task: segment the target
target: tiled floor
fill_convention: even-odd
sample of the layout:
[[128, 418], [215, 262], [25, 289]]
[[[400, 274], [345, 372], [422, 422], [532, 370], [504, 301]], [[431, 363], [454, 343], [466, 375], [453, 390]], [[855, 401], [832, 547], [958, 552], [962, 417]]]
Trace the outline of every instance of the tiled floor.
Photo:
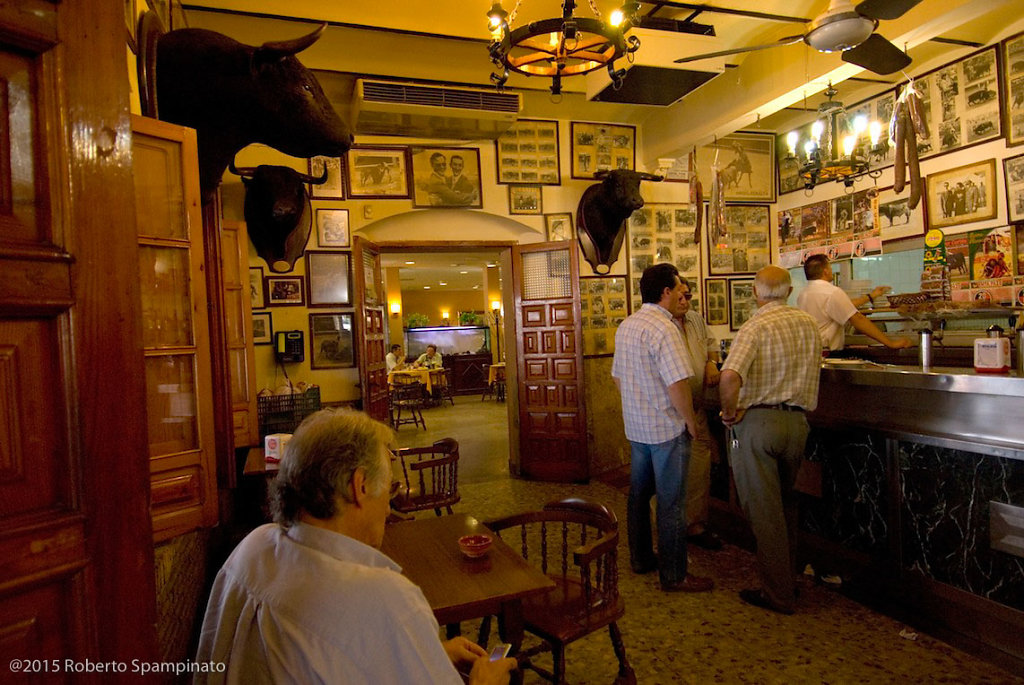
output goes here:
[[[661, 593], [655, 575], [632, 575], [625, 560], [623, 537], [620, 564], [620, 589], [628, 606], [621, 626], [629, 658], [641, 684], [703, 683], [1023, 683], [1023, 679], [869, 609], [824, 586], [808, 583], [802, 587], [796, 616], [783, 616], [745, 605], [737, 597], [738, 590], [756, 585], [753, 554], [730, 544], [718, 552], [690, 549], [692, 572], [713, 577], [718, 585], [713, 592], [694, 595]], [[581, 496], [605, 503], [625, 522], [625, 496], [618, 490], [597, 482], [586, 485], [567, 485], [521, 481], [508, 478], [506, 405], [474, 396], [457, 398], [455, 407], [447, 405], [425, 411], [428, 431], [405, 426], [399, 433], [401, 445], [421, 445], [448, 435], [460, 440], [460, 488], [464, 499], [455, 509], [485, 519], [533, 508], [562, 497]], [[612, 683], [617, 666], [606, 631], [574, 643], [567, 651], [569, 683]], [[526, 683], [542, 682], [533, 674], [527, 674]], [[464, 625], [464, 632], [472, 635], [476, 625]]]

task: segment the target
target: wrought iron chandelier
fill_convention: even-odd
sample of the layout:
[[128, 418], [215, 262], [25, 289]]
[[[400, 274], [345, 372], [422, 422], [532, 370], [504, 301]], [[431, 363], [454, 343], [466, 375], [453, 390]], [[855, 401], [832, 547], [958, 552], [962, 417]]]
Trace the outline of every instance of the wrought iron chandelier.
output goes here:
[[799, 132], [791, 131], [787, 137], [788, 153], [785, 161], [799, 164], [801, 177], [807, 190], [811, 190], [818, 184], [832, 181], [841, 182], [847, 187], [852, 187], [854, 181], [863, 176], [878, 178], [882, 172], [878, 167], [888, 149], [882, 137], [883, 125], [877, 121], [869, 121], [866, 115], [850, 116], [842, 103], [834, 100], [837, 90], [830, 84], [824, 93], [828, 99], [818, 107], [818, 117], [811, 126], [810, 137], [802, 140]]
[[596, 18], [574, 16], [576, 1], [563, 0], [561, 17], [540, 20], [512, 29], [522, 0], [517, 0], [511, 14], [505, 12], [499, 1], [495, 1], [488, 13], [488, 25], [492, 40], [489, 49], [491, 60], [502, 72], [491, 74], [491, 79], [500, 89], [513, 71], [529, 76], [544, 76], [552, 79], [551, 92], [553, 96], [561, 95], [561, 77], [588, 73], [602, 67], [607, 67], [612, 83], [619, 87], [625, 74], [625, 69], [615, 70], [615, 59], [635, 52], [641, 43], [636, 36], [625, 37], [624, 33], [638, 23], [639, 2], [628, 1], [610, 14], [607, 21], [602, 20], [594, 0], [589, 1]]

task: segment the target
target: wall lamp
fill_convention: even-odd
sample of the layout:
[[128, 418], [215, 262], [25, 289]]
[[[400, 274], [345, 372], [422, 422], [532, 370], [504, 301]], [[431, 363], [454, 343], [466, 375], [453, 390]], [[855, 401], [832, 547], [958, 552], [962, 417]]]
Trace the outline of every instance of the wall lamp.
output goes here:
[[390, 303], [390, 308], [391, 316], [395, 318], [399, 317], [401, 313], [401, 303], [396, 301]]

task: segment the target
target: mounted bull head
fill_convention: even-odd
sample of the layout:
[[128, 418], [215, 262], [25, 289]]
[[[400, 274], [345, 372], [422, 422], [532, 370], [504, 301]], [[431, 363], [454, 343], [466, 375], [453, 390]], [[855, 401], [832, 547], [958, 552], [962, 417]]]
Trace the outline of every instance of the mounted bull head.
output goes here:
[[619, 169], [608, 172], [599, 172], [597, 176], [604, 180], [587, 188], [582, 195], [577, 211], [578, 239], [586, 260], [598, 274], [606, 274], [617, 259], [626, 233], [625, 222], [635, 209], [643, 208], [644, 202], [639, 191], [640, 180], [662, 181], [663, 177], [645, 173]]
[[328, 179], [326, 166], [321, 176], [317, 177], [301, 173], [289, 167], [268, 165], [246, 168], [236, 168], [232, 162], [229, 167], [231, 172], [241, 176], [246, 192], [244, 204], [244, 214], [250, 238], [259, 256], [266, 261], [271, 271], [278, 273], [291, 272], [295, 262], [303, 253], [311, 231], [311, 212], [310, 201], [305, 188], [305, 183], [322, 184]]
[[217, 32], [200, 29], [174, 30], [159, 37], [156, 50], [157, 109], [161, 119], [196, 129], [199, 149], [200, 181], [204, 202], [208, 202], [219, 183], [224, 170], [237, 152], [251, 143], [262, 143], [295, 157], [340, 156], [350, 148], [353, 141], [352, 129], [338, 116], [313, 75], [294, 55], [312, 45], [325, 29], [326, 23], [312, 33], [294, 40], [264, 43], [261, 47], [247, 46]]

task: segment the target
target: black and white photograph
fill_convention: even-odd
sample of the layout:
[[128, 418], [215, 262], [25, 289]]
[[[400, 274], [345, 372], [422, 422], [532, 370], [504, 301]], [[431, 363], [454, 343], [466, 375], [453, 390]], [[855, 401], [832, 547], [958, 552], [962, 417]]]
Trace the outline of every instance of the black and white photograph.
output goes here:
[[251, 309], [262, 309], [267, 307], [267, 298], [264, 286], [264, 271], [262, 267], [249, 267], [250, 301]]
[[1008, 212], [1007, 216], [1009, 223], [1024, 222], [1024, 155], [1017, 155], [1003, 160], [1007, 204]]
[[1004, 107], [1004, 124], [1006, 128], [1006, 141], [1008, 146], [1014, 146], [1024, 143], [1024, 33], [1019, 33], [1004, 40], [1001, 45], [1002, 57], [1002, 79]]
[[559, 162], [558, 122], [553, 120], [519, 119], [496, 140], [498, 183], [531, 183], [547, 185], [557, 185], [561, 184]]
[[708, 241], [709, 273], [713, 275], [754, 272], [769, 263], [770, 257], [769, 245], [770, 223], [770, 214], [767, 206], [757, 205], [726, 205], [726, 223], [729, 232], [715, 245]]
[[348, 209], [328, 209], [318, 208], [315, 213], [318, 246], [322, 248], [346, 248], [350, 247], [349, 214]]
[[508, 185], [509, 201], [509, 213], [513, 215], [538, 215], [543, 213], [542, 204], [542, 190], [541, 186]]
[[728, 280], [724, 278], [708, 278], [705, 282], [705, 317], [708, 325], [725, 325], [729, 323], [728, 297]]
[[583, 352], [585, 356], [600, 356], [613, 354], [615, 331], [619, 324], [629, 315], [628, 302], [626, 295], [626, 280], [622, 277], [582, 277], [578, 280], [580, 285], [583, 340]]
[[545, 214], [546, 240], [550, 242], [554, 241], [571, 240], [575, 239], [575, 235], [573, 227], [573, 219], [571, 213]]
[[729, 325], [731, 331], [737, 331], [753, 314], [757, 310], [757, 305], [753, 287], [754, 281], [752, 277], [749, 279], [729, 279]]
[[267, 276], [265, 280], [264, 292], [266, 293], [267, 303], [271, 306], [299, 306], [304, 305], [303, 280], [302, 276], [291, 276], [287, 277], [275, 276]]
[[323, 184], [310, 184], [310, 199], [341, 200], [345, 199], [342, 163], [341, 157], [314, 156], [308, 160], [308, 170], [311, 177], [319, 178], [326, 168], [327, 178]]
[[721, 138], [697, 151], [697, 170], [709, 196], [712, 180], [712, 168], [717, 160], [726, 202], [774, 202], [776, 198], [774, 173], [775, 151], [775, 134], [739, 132]]
[[253, 336], [253, 345], [262, 345], [271, 344], [273, 339], [273, 334], [272, 317], [271, 312], [255, 312], [252, 314]]
[[602, 123], [570, 122], [571, 162], [571, 178], [594, 178], [596, 172], [604, 170], [635, 168], [635, 146], [636, 130], [634, 126], [615, 125]]
[[347, 368], [355, 366], [355, 354], [353, 313], [318, 313], [309, 315], [311, 369]]
[[[633, 212], [628, 222], [628, 243], [633, 277], [638, 279], [644, 267], [638, 268], [638, 264], [672, 263], [691, 284], [695, 299], [700, 297], [700, 251], [694, 240], [696, 214], [694, 209], [685, 204], [652, 202]], [[634, 290], [632, 300], [634, 309], [641, 305], [638, 289]], [[700, 306], [698, 301], [694, 306]]]
[[909, 208], [909, 188], [905, 188], [899, 196], [895, 194], [891, 186], [879, 191], [878, 202], [878, 210], [882, 241], [915, 236], [923, 235], [925, 231], [925, 202], [921, 202], [913, 210]]
[[479, 150], [475, 148], [431, 148], [412, 148], [412, 166], [414, 182], [413, 207], [482, 208]]
[[347, 152], [346, 177], [349, 198], [401, 199], [410, 197], [408, 177], [408, 147], [354, 146]]
[[927, 205], [928, 225], [932, 228], [940, 228], [996, 218], [997, 210], [995, 203], [996, 191], [995, 159], [983, 161], [927, 175]]
[[305, 254], [307, 279], [309, 292], [308, 307], [325, 307], [351, 304], [350, 273], [350, 255], [346, 252], [331, 252], [307, 250]]

